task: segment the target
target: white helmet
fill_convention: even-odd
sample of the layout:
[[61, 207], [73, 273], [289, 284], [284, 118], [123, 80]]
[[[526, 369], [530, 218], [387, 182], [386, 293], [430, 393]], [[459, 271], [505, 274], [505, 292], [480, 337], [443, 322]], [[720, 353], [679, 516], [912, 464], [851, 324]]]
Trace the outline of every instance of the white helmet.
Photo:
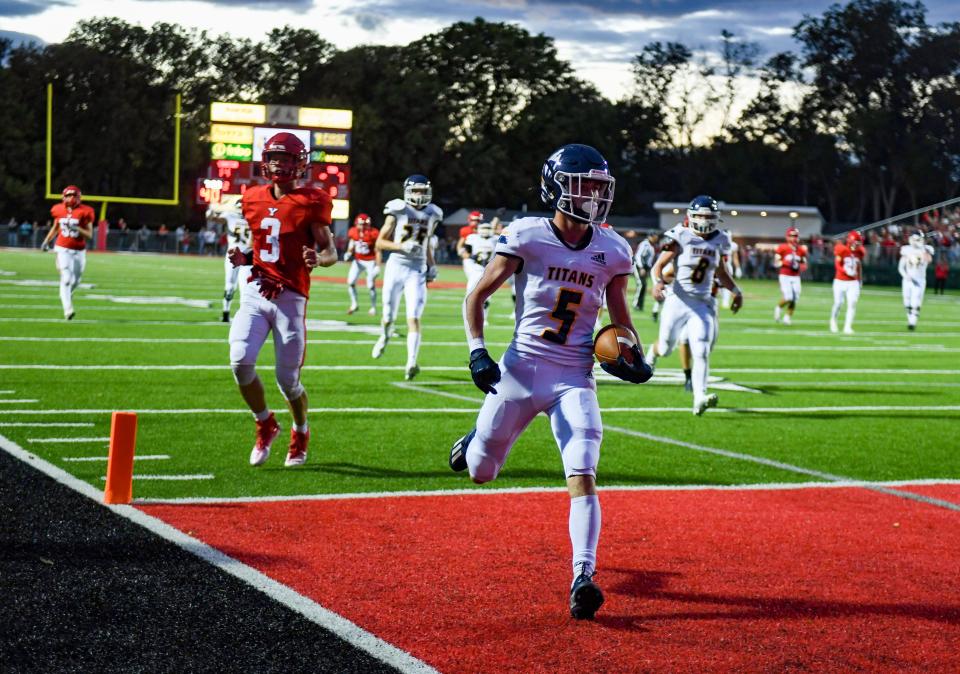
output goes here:
[[690, 228], [702, 236], [715, 231], [720, 222], [720, 210], [716, 200], [707, 195], [701, 195], [694, 198], [691, 202], [687, 210], [687, 218]]
[[920, 249], [924, 247], [924, 237], [920, 232], [916, 232], [911, 234], [909, 238], [909, 243], [912, 247]]
[[492, 224], [488, 222], [481, 222], [477, 228], [477, 234], [483, 238], [488, 238], [492, 237], [494, 233]]

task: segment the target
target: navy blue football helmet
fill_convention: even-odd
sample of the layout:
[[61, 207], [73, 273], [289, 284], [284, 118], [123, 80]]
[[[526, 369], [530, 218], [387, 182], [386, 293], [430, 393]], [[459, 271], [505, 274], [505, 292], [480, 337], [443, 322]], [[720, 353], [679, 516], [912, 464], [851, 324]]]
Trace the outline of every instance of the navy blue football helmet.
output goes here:
[[578, 220], [592, 224], [605, 222], [613, 202], [615, 179], [610, 173], [607, 161], [595, 148], [580, 144], [568, 144], [555, 151], [544, 163], [541, 176], [541, 199], [545, 205], [560, 211]]
[[716, 200], [710, 196], [706, 195], [701, 195], [694, 198], [691, 202], [687, 210], [687, 220], [689, 227], [695, 231], [699, 235], [703, 236], [716, 230], [720, 222], [720, 209]]
[[414, 174], [407, 177], [403, 183], [404, 197], [404, 201], [415, 208], [420, 209], [431, 203], [432, 199], [432, 187], [430, 181], [425, 175], [419, 174]]

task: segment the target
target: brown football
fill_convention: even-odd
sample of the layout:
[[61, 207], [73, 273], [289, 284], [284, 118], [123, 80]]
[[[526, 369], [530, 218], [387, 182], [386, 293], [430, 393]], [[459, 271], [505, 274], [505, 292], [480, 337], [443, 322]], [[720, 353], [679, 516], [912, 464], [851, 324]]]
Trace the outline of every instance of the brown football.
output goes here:
[[617, 325], [612, 324], [602, 327], [595, 336], [594, 345], [594, 350], [597, 360], [602, 363], [616, 363], [618, 356], [623, 355], [626, 361], [631, 364], [633, 363], [633, 353], [631, 349], [636, 343], [633, 333], [628, 329]]

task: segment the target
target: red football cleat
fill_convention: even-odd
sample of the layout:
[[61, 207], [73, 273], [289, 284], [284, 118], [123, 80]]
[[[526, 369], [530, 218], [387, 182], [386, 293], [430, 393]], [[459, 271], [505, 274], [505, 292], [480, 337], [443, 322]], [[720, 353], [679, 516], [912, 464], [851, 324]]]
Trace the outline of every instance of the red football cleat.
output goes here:
[[268, 459], [272, 443], [276, 438], [280, 431], [280, 427], [275, 418], [274, 414], [271, 412], [267, 419], [261, 421], [256, 419], [256, 441], [250, 455], [250, 464], [253, 466], [260, 466]]
[[293, 466], [302, 465], [306, 462], [309, 437], [309, 430], [303, 433], [297, 432], [293, 427], [291, 430], [291, 439], [288, 453], [284, 465], [288, 467]]

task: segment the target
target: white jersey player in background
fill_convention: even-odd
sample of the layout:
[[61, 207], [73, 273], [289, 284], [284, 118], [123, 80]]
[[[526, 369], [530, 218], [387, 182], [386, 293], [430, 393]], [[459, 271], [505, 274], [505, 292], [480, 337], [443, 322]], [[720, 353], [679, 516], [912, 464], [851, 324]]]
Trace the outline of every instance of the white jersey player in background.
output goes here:
[[251, 273], [251, 267], [247, 265], [234, 267], [230, 260], [229, 251], [238, 248], [245, 254], [252, 252], [251, 233], [248, 223], [242, 216], [239, 197], [210, 207], [207, 212], [208, 227], [211, 221], [222, 227], [227, 236], [226, 254], [224, 260], [225, 279], [222, 309], [222, 322], [230, 322], [230, 313], [231, 303], [237, 289], [243, 287]]
[[[718, 403], [717, 394], [707, 394], [709, 358], [717, 337], [717, 303], [711, 292], [715, 274], [720, 286], [730, 289], [734, 295], [731, 308], [735, 313], [742, 305], [742, 294], [722, 263], [722, 258], [729, 252], [729, 240], [726, 233], [717, 229], [720, 222], [720, 209], [712, 197], [701, 195], [693, 200], [687, 210], [687, 226], [679, 225], [665, 233], [662, 251], [653, 269], [652, 275], [656, 284], [653, 291], [654, 298], [664, 300], [663, 315], [660, 322], [659, 337], [648, 353], [648, 361], [653, 367], [658, 357], [669, 355], [675, 347], [685, 328], [691, 351], [692, 364], [693, 412], [698, 416]], [[677, 273], [672, 285], [672, 294], [665, 298], [663, 269], [672, 260]]]
[[376, 242], [376, 251], [391, 253], [385, 264], [383, 294], [382, 333], [371, 352], [374, 359], [381, 357], [389, 341], [399, 308], [401, 293], [404, 297], [407, 321], [407, 359], [404, 378], [411, 380], [420, 372], [417, 362], [421, 338], [420, 320], [426, 301], [426, 283], [435, 279], [437, 272], [430, 240], [443, 217], [442, 209], [432, 203], [432, 187], [428, 178], [420, 173], [406, 177], [403, 187], [405, 198], [390, 200], [383, 209], [386, 217]]
[[[738, 279], [742, 278], [742, 272], [739, 253], [739, 246], [733, 238], [733, 233], [729, 229], [724, 231], [730, 243], [729, 251], [724, 260], [724, 266], [728, 274], [731, 278]], [[719, 291], [721, 304], [722, 308], [731, 308], [733, 294], [727, 287], [721, 287]]]
[[[592, 618], [603, 602], [603, 593], [593, 581], [601, 522], [600, 506], [596, 489], [596, 473], [603, 430], [593, 374], [593, 329], [605, 292], [611, 320], [635, 334], [626, 297], [627, 282], [632, 273], [631, 251], [626, 241], [610, 228], [600, 228], [613, 202], [614, 182], [605, 159], [592, 147], [574, 144], [560, 148], [546, 160], [542, 170], [541, 199], [556, 211], [552, 220], [537, 216], [515, 220], [498, 238], [494, 256], [474, 290], [465, 298], [464, 315], [470, 355], [471, 376], [478, 388], [487, 393], [473, 429], [454, 444], [450, 451], [450, 467], [456, 471], [467, 470], [476, 484], [495, 480], [519, 435], [541, 411], [548, 416], [561, 456], [570, 497], [569, 525], [574, 579], [570, 592], [570, 612], [575, 619]], [[485, 349], [483, 331], [483, 304], [507, 279], [515, 275], [517, 295], [515, 335], [498, 366]], [[603, 365], [604, 370], [632, 383], [644, 383], [651, 375], [638, 346], [633, 348], [633, 366], [621, 357], [616, 365]]]
[[902, 278], [902, 287], [903, 301], [907, 314], [908, 330], [915, 330], [926, 287], [926, 272], [928, 265], [932, 262], [934, 250], [932, 246], [925, 244], [923, 234], [915, 233], [909, 237], [909, 244], [901, 247], [898, 271]]
[[[477, 232], [473, 233], [466, 237], [464, 244], [464, 248], [469, 255], [463, 263], [467, 278], [466, 294], [469, 295], [477, 285], [483, 275], [485, 268], [492, 258], [496, 240], [494, 236], [494, 224], [487, 222], [481, 222], [477, 228]], [[484, 324], [487, 325], [487, 311], [489, 304], [489, 299], [484, 305]]]

